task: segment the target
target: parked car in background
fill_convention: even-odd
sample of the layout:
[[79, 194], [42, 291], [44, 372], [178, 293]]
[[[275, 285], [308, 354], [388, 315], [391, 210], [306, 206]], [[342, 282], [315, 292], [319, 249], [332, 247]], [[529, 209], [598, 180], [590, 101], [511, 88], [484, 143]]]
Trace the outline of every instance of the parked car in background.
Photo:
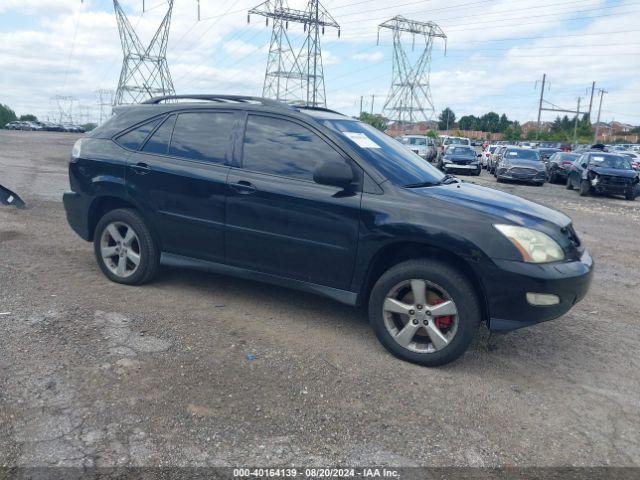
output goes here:
[[492, 154], [498, 147], [497, 145], [486, 145], [481, 153], [481, 167], [487, 169], [489, 168], [490, 159]]
[[640, 153], [628, 150], [626, 151], [620, 152], [620, 154], [628, 158], [629, 158], [631, 165], [634, 170], [640, 170]]
[[55, 131], [60, 132], [64, 131], [64, 127], [62, 125], [46, 121], [48, 122], [42, 122], [44, 127], [46, 131]]
[[424, 135], [405, 135], [397, 139], [412, 151], [426, 160], [431, 162], [435, 160], [437, 153], [434, 139]]
[[481, 171], [481, 160], [473, 147], [469, 146], [450, 145], [445, 151], [438, 165], [438, 168], [445, 173], [456, 171], [469, 173], [475, 175], [480, 175]]
[[468, 138], [464, 137], [444, 136], [440, 136], [439, 138], [441, 142], [438, 148], [438, 154], [437, 161], [440, 162], [443, 155], [447, 147], [451, 145], [458, 145], [471, 147], [471, 142]]
[[45, 130], [44, 126], [39, 122], [35, 121], [28, 121], [24, 123], [26, 123], [28, 127], [28, 130], [35, 131], [41, 131]]
[[[63, 197], [68, 223], [81, 238], [93, 242], [95, 260], [106, 277], [119, 284], [140, 285], [158, 275], [160, 264], [203, 269], [321, 294], [350, 305], [367, 307], [370, 324], [381, 342], [392, 354], [409, 361], [430, 366], [442, 365], [464, 354], [483, 321], [491, 331], [508, 331], [557, 318], [568, 311], [587, 294], [593, 274], [593, 262], [565, 214], [507, 193], [460, 181], [441, 172], [374, 127], [334, 111], [320, 108], [294, 107], [271, 100], [236, 96], [163, 97], [120, 109], [118, 114], [75, 143], [69, 164], [69, 187]], [[535, 335], [544, 335], [545, 329], [538, 328]]]
[[594, 193], [617, 195], [622, 195], [628, 200], [635, 200], [638, 183], [638, 172], [632, 168], [628, 158], [618, 154], [602, 152], [589, 152], [580, 156], [572, 165], [567, 178], [566, 188], [570, 190], [577, 188], [581, 196], [585, 196]]
[[488, 168], [489, 172], [495, 175], [496, 167], [497, 167], [504, 152], [508, 147], [508, 145], [498, 145], [493, 154], [489, 158]]
[[496, 177], [499, 182], [506, 180], [513, 180], [529, 182], [539, 186], [543, 185], [547, 178], [547, 168], [545, 163], [541, 160], [540, 155], [537, 150], [529, 148], [515, 147], [510, 147], [505, 150], [496, 169]]
[[560, 151], [555, 153], [549, 158], [548, 171], [548, 181], [551, 183], [555, 183], [561, 181], [565, 182], [569, 171], [573, 162], [579, 158], [579, 154]]
[[12, 121], [5, 124], [4, 128], [8, 130], [20, 130], [21, 128], [21, 122], [17, 121]]
[[541, 160], [548, 166], [549, 162], [549, 158], [555, 153], [561, 151], [560, 149], [553, 147], [541, 147], [537, 148], [538, 153], [539, 152]]

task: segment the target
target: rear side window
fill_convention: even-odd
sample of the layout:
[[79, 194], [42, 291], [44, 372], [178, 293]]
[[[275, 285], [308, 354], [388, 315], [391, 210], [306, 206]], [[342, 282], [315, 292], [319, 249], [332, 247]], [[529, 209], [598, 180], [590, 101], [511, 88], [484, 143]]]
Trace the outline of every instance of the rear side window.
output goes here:
[[295, 123], [286, 120], [268, 117], [250, 115], [248, 119], [244, 141], [243, 154], [243, 168], [254, 171], [299, 179], [312, 181], [316, 166], [326, 161], [338, 161], [345, 162], [344, 158], [323, 140], [310, 130]]
[[147, 153], [152, 153], [166, 155], [168, 151], [169, 145], [175, 122], [176, 115], [170, 115], [164, 122], [153, 134], [146, 142], [142, 150]]
[[233, 114], [225, 112], [196, 112], [179, 114], [174, 129], [169, 150], [169, 155], [195, 160], [206, 161], [219, 164], [224, 164], [230, 143], [233, 126]]
[[148, 135], [152, 132], [156, 125], [160, 122], [161, 118], [157, 118], [152, 121], [146, 123], [137, 127], [130, 131], [120, 136], [116, 139], [117, 143], [123, 147], [132, 150], [138, 150]]

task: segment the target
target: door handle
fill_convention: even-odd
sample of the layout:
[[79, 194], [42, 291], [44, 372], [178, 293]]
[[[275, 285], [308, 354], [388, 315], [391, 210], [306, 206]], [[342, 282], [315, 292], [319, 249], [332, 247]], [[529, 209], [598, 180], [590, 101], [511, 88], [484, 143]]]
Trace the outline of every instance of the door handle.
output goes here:
[[151, 167], [147, 164], [142, 162], [140, 162], [135, 165], [132, 166], [132, 168], [136, 174], [144, 175], [150, 172], [151, 171]]
[[255, 193], [257, 189], [253, 184], [247, 181], [242, 180], [235, 183], [230, 183], [229, 186], [235, 191], [240, 194], [245, 194], [243, 195]]

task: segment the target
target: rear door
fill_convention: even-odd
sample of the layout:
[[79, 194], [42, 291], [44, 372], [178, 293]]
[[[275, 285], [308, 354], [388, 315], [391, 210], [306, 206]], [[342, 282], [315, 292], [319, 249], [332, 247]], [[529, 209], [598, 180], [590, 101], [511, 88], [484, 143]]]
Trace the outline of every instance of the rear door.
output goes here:
[[186, 111], [168, 115], [147, 138], [140, 149], [130, 157], [127, 184], [131, 195], [152, 217], [161, 238], [163, 251], [214, 261], [224, 261], [224, 230], [227, 175], [232, 154], [234, 133], [239, 116], [235, 111], [211, 110]]
[[[226, 252], [228, 263], [258, 271], [346, 290], [350, 284], [357, 250], [362, 178], [362, 171], [335, 146], [318, 132], [298, 122], [277, 116], [250, 114], [247, 119], [241, 167], [231, 169], [228, 180]], [[313, 180], [313, 172], [316, 166], [325, 161], [345, 162], [353, 169], [357, 185], [347, 190], [336, 187], [316, 184]]]

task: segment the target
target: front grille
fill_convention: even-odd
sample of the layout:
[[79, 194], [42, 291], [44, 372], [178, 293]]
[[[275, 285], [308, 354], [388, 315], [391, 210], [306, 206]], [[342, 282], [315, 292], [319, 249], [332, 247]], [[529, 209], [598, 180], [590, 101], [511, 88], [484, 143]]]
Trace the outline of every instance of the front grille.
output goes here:
[[539, 172], [535, 169], [523, 167], [513, 167], [509, 169], [509, 173], [514, 176], [529, 177], [533, 177]]
[[618, 185], [624, 185], [628, 183], [630, 179], [623, 177], [611, 176], [605, 175], [601, 175], [600, 177], [599, 175], [599, 179], [603, 184]]

